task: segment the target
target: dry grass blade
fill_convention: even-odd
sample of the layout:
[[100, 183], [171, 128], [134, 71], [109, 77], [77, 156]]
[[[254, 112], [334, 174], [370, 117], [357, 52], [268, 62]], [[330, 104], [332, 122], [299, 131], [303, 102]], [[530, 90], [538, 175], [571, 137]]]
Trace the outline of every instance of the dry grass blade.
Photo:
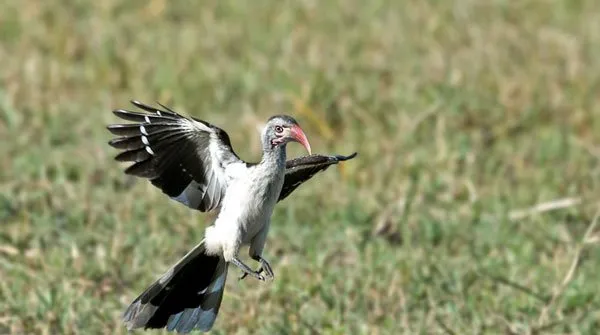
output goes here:
[[509, 220], [520, 220], [528, 216], [547, 212], [572, 207], [581, 204], [582, 201], [581, 198], [566, 198], [562, 199], [559, 199], [538, 204], [532, 207], [525, 209], [516, 210], [509, 212]]
[[577, 270], [582, 252], [586, 246], [586, 242], [592, 235], [597, 225], [600, 214], [600, 210], [598, 210], [581, 240], [577, 243], [574, 255], [570, 265], [564, 276], [562, 282], [555, 288], [550, 300], [542, 309], [537, 321], [539, 327], [540, 326], [547, 323], [548, 315], [550, 308], [552, 308], [560, 298], [574, 277]]

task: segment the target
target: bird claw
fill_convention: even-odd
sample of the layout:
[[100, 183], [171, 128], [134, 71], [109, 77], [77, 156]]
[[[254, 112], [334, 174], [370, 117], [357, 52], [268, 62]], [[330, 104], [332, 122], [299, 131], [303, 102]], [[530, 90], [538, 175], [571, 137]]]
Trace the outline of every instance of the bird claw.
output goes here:
[[265, 277], [262, 275], [260, 274], [264, 271], [263, 270], [261, 267], [258, 271], [245, 272], [243, 271], [242, 275], [237, 279], [242, 280], [245, 278], [250, 274], [251, 275], [255, 278], [261, 281], [265, 281]]
[[261, 265], [260, 272], [264, 271], [266, 274], [266, 276], [272, 279], [274, 279], [274, 273], [270, 265], [266, 260], [261, 257], [260, 259], [259, 257], [259, 261]]
[[[250, 275], [262, 281], [266, 281], [267, 278], [272, 279], [274, 278], [274, 273], [270, 265], [266, 260], [259, 256], [255, 258], [260, 264], [260, 268], [256, 271], [246, 271], [242, 268], [243, 274], [239, 277], [239, 281], [245, 278], [249, 275]], [[266, 277], [261, 274], [265, 272]]]
[[230, 262], [238, 267], [238, 268], [242, 270], [243, 274], [239, 279], [241, 280], [242, 279], [246, 277], [246, 275], [250, 275], [261, 281], [265, 281], [265, 277], [261, 275], [261, 271], [254, 271], [244, 263], [237, 258], [233, 258]]

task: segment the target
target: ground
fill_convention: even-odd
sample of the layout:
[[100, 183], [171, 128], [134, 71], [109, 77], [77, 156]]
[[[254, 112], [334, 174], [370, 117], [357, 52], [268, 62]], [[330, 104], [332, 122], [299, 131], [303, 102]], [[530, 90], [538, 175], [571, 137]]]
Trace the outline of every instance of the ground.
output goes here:
[[[181, 112], [210, 121], [228, 131], [237, 152], [246, 160], [260, 159], [258, 128], [270, 115], [285, 113], [295, 116], [305, 130], [315, 153], [359, 154], [357, 158], [318, 175], [277, 206], [265, 254], [277, 273], [274, 282], [237, 281], [238, 271], [232, 268], [214, 334], [596, 334], [599, 330], [600, 227], [595, 227], [600, 189], [600, 4], [595, 0], [452, 1], [312, 1], [250, 1], [212, 0], [192, 2], [153, 1], [7, 0], [0, 5], [0, 334], [126, 334], [119, 316], [130, 301], [200, 240], [211, 217], [183, 208], [143, 180], [126, 177], [107, 142], [111, 138], [104, 126], [117, 120], [110, 110], [129, 107], [129, 99], [163, 103]], [[304, 154], [300, 145], [289, 145], [290, 157]]]

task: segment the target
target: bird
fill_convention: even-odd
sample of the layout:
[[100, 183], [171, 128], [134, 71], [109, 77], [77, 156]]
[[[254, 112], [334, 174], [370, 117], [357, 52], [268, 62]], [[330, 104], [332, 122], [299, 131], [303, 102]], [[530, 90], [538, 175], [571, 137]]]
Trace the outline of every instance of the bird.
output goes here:
[[[347, 156], [312, 154], [308, 139], [296, 120], [289, 115], [276, 115], [269, 118], [261, 133], [262, 157], [258, 163], [246, 162], [235, 153], [228, 135], [224, 130], [206, 121], [190, 116], [184, 116], [161, 104], [157, 108], [132, 99], [131, 103], [139, 109], [135, 111], [119, 109], [113, 111], [114, 115], [130, 123], [109, 124], [106, 129], [116, 136], [107, 143], [120, 151], [115, 157], [116, 161], [133, 163], [124, 170], [125, 174], [147, 179], [170, 198], [192, 209], [202, 212], [216, 212], [216, 220], [205, 229], [203, 240], [199, 243], [132, 301], [123, 314], [123, 321], [128, 330], [139, 329], [165, 329], [181, 333], [188, 333], [194, 329], [204, 332], [211, 330], [217, 317], [223, 296], [229, 263], [242, 270], [240, 279], [250, 276], [262, 281], [274, 278], [274, 272], [269, 262], [262, 256], [275, 204], [289, 196], [295, 189], [318, 173], [337, 163], [354, 158], [357, 152]], [[308, 155], [289, 160], [286, 156], [286, 144], [297, 141], [307, 150]], [[259, 263], [255, 271], [237, 257], [241, 248], [247, 246], [250, 258]]]

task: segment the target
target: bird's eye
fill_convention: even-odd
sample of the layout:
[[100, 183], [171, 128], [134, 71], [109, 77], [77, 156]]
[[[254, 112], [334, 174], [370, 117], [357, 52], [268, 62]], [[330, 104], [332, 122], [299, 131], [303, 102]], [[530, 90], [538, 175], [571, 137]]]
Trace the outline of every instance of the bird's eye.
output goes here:
[[281, 126], [276, 126], [275, 129], [276, 132], [279, 133], [283, 132], [283, 127]]

